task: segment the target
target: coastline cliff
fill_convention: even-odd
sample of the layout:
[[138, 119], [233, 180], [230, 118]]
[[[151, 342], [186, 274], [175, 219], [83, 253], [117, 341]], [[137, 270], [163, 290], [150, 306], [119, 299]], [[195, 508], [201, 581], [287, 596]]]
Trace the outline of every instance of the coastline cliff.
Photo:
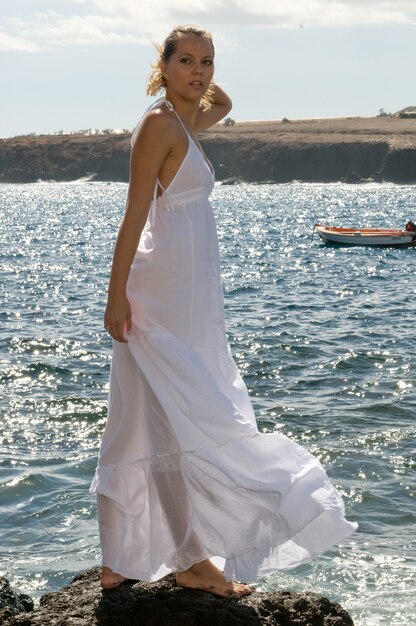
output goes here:
[[[200, 135], [201, 144], [214, 165], [217, 180], [231, 183], [236, 181], [286, 183], [295, 180], [307, 182], [345, 182], [382, 181], [409, 184], [416, 184], [416, 120], [387, 116], [371, 118], [344, 118], [288, 121], [242, 122], [229, 126], [219, 124]], [[40, 180], [70, 181], [86, 177], [96, 181], [128, 182], [129, 172], [130, 134], [88, 135], [58, 135], [23, 136], [0, 139], [0, 183], [28, 183]]]

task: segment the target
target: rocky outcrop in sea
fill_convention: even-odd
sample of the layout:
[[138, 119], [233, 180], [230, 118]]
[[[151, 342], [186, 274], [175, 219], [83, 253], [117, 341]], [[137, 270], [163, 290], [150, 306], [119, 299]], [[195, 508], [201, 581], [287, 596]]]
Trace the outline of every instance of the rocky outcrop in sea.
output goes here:
[[316, 593], [279, 591], [271, 593], [256, 592], [242, 599], [221, 599], [205, 591], [182, 589], [175, 584], [173, 574], [155, 583], [148, 583], [128, 581], [115, 590], [103, 591], [99, 585], [99, 568], [94, 568], [76, 576], [71, 583], [58, 591], [42, 595], [39, 608], [33, 610], [33, 602], [26, 596], [13, 591], [6, 579], [0, 579], [0, 625], [5, 626], [235, 626], [241, 625], [254, 626], [353, 626], [353, 620], [340, 605]]

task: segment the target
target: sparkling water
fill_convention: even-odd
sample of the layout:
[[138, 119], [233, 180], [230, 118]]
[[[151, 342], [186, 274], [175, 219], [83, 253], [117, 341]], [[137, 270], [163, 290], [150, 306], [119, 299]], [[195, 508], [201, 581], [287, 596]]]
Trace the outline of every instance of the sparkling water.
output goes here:
[[[347, 517], [360, 523], [359, 530], [346, 542], [292, 572], [283, 572], [259, 583], [262, 589], [308, 590], [323, 593], [348, 609], [357, 626], [412, 626], [415, 621], [416, 570], [415, 529], [415, 337], [416, 249], [326, 247], [312, 232], [315, 222], [347, 226], [401, 227], [416, 215], [416, 187], [379, 184], [359, 185], [291, 184], [216, 186], [212, 197], [219, 233], [228, 336], [232, 351], [252, 396], [261, 431], [278, 431], [294, 438], [318, 457], [345, 498]], [[124, 207], [126, 184], [74, 182], [0, 186], [1, 243], [0, 358], [1, 400], [0, 439], [0, 574], [8, 576], [14, 586], [36, 598], [69, 582], [74, 574], [101, 563], [94, 497], [87, 492], [96, 464], [99, 441], [105, 423], [111, 344], [102, 323], [113, 244]]]

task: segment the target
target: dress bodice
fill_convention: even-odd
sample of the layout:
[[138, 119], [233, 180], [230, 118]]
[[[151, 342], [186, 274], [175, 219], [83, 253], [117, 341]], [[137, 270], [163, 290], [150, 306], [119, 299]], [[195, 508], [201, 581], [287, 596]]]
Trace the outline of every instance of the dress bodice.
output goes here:
[[[150, 224], [154, 224], [156, 211], [158, 206], [168, 208], [170, 211], [174, 206], [187, 202], [192, 198], [197, 197], [204, 196], [208, 197], [213, 188], [215, 180], [214, 171], [208, 160], [189, 133], [170, 101], [163, 97], [154, 102], [147, 110], [144, 115], [150, 111], [165, 105], [170, 111], [174, 112], [182, 126], [187, 137], [188, 143], [188, 148], [185, 156], [169, 185], [165, 189], [158, 179], [156, 182], [153, 199], [149, 214], [149, 218]], [[143, 116], [136, 128], [132, 136], [132, 143], [134, 143], [139, 129], [144, 116]], [[162, 189], [162, 194], [157, 198], [158, 189]]]

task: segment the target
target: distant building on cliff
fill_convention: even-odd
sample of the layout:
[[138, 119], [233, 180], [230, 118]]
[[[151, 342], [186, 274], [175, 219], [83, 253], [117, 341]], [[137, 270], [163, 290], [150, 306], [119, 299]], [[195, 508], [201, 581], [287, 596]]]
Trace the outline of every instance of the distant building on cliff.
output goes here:
[[409, 119], [410, 118], [416, 118], [416, 106], [409, 106], [395, 113], [395, 115], [401, 118]]

